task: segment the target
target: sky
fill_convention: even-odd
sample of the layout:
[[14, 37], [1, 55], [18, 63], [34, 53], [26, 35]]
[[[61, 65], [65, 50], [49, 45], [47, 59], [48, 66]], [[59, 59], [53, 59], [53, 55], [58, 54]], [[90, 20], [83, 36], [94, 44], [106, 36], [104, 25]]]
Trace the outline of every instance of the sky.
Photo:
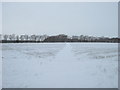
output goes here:
[[2, 3], [0, 1], [0, 33], [2, 33]]
[[4, 2], [2, 5], [2, 25], [3, 29], [2, 33], [5, 34], [19, 34], [41, 34], [39, 35], [45, 34], [49, 35], [66, 34], [71, 36], [72, 35], [83, 35], [102, 36], [114, 37], [118, 36], [118, 3], [116, 2], [55, 2], [15, 2]]

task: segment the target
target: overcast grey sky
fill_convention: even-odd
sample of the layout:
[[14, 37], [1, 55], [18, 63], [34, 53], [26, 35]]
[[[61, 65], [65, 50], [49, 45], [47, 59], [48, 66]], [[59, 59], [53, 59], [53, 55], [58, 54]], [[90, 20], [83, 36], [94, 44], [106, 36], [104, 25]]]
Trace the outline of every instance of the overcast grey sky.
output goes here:
[[70, 2], [58, 3], [60, 2], [54, 3], [55, 2], [48, 3], [50, 2], [45, 3], [39, 2], [40, 3], [34, 2], [36, 3], [30, 2], [26, 2], [10, 3], [6, 2], [8, 3], [3, 3], [3, 14], [2, 12], [3, 18], [3, 34], [13, 34], [11, 33], [18, 34], [42, 34], [55, 35], [60, 34], [75, 35], [79, 35], [83, 34], [84, 35], [103, 36], [110, 36], [108, 37], [118, 36], [118, 3], [116, 2], [96, 2], [98, 3], [92, 2], [82, 2], [74, 3]]
[[2, 33], [2, 3], [0, 1], [0, 33]]

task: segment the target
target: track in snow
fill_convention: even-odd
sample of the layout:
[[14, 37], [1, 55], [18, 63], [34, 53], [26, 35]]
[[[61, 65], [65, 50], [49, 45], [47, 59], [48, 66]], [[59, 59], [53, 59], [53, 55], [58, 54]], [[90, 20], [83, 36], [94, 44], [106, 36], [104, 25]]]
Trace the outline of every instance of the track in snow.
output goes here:
[[[91, 58], [87, 55], [91, 54], [87, 52], [90, 50], [95, 51], [95, 48], [98, 49], [106, 51], [110, 53], [115, 54], [115, 53], [111, 51], [115, 51], [113, 45], [101, 44], [75, 44], [68, 43], [64, 44], [16, 44], [7, 44], [3, 45], [3, 49], [5, 46], [5, 50], [3, 50], [3, 88], [117, 88], [118, 77], [117, 66], [117, 56], [112, 58], [95, 59]], [[77, 51], [86, 53], [84, 53], [76, 55], [74, 51], [75, 47]], [[39, 58], [39, 55], [41, 52], [44, 52], [43, 56], [47, 56], [47, 57], [42, 57], [41, 54]], [[102, 51], [97, 51], [98, 55]], [[34, 53], [38, 53], [37, 57]], [[88, 47], [90, 48], [88, 51]], [[110, 51], [108, 50], [110, 49], [112, 50]], [[20, 50], [16, 50], [19, 49], [20, 47]], [[47, 48], [42, 48], [45, 47]], [[106, 55], [108, 54], [103, 54]], [[47, 55], [52, 55], [50, 56]]]

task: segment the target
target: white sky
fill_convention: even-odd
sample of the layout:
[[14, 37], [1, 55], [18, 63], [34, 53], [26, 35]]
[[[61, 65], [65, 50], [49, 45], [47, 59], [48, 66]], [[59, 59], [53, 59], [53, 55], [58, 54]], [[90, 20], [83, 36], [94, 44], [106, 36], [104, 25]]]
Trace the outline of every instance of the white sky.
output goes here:
[[3, 2], [119, 2], [119, 0], [0, 0]]
[[35, 2], [37, 3], [31, 2], [32, 3], [27, 2], [26, 4], [25, 2], [19, 3], [21, 2], [15, 3], [9, 3], [5, 2], [7, 3], [3, 3], [3, 14], [2, 12], [3, 18], [3, 34], [13, 34], [11, 33], [20, 34], [46, 34], [51, 35], [60, 34], [75, 35], [79, 35], [83, 34], [85, 35], [104, 36], [111, 36], [109, 37], [117, 36], [118, 34], [118, 4], [114, 2], [102, 2], [97, 3], [93, 2], [89, 3], [89, 2], [71, 2], [64, 3], [66, 2], [57, 3], [53, 2], [49, 3]]

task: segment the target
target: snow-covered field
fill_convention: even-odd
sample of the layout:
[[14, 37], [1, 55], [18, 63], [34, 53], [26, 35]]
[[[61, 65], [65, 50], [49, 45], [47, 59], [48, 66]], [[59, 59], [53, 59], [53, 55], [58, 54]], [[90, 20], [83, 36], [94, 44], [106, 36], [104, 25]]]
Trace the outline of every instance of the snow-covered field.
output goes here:
[[117, 88], [118, 86], [118, 44], [112, 43], [18, 43], [14, 44], [11, 43], [7, 44], [3, 44], [2, 47], [3, 52], [2, 53], [3, 76], [2, 79], [3, 79], [2, 86], [4, 88]]
[[[0, 89], [2, 89], [2, 58], [0, 58]], [[2, 44], [0, 44], [0, 57], [2, 57], [2, 49], [1, 51], [2, 47]]]

